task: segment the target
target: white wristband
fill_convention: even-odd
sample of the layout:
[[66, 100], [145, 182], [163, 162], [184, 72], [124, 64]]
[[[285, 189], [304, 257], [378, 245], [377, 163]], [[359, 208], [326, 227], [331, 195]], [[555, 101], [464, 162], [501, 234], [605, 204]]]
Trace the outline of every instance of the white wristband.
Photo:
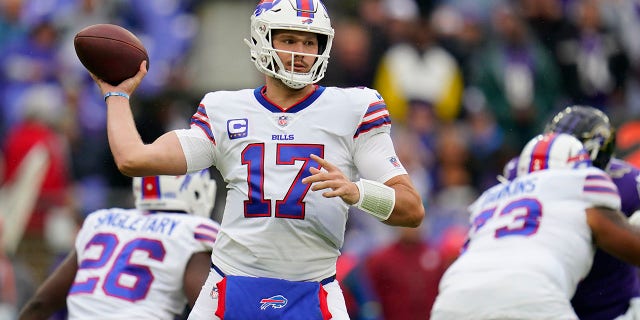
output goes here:
[[131, 97], [127, 94], [123, 92], [107, 92], [103, 97], [105, 102], [106, 102], [108, 97], [115, 96], [120, 96], [126, 98], [128, 101], [130, 98]]
[[391, 214], [395, 205], [395, 190], [392, 188], [383, 184], [372, 180], [361, 179], [355, 183], [358, 187], [360, 194], [359, 200], [354, 206], [372, 215], [381, 221], [387, 220]]

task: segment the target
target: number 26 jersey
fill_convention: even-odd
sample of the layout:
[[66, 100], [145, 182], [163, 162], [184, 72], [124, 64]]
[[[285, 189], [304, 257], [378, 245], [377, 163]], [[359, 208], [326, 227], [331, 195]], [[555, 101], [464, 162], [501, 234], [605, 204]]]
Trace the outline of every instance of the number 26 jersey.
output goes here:
[[181, 314], [187, 302], [183, 289], [184, 271], [189, 260], [194, 253], [211, 251], [216, 238], [219, 227], [218, 223], [207, 218], [180, 213], [148, 213], [133, 209], [112, 208], [95, 211], [87, 216], [76, 238], [75, 247], [78, 259], [78, 268], [74, 282], [68, 294], [67, 303], [70, 319], [172, 319], [176, 315]]

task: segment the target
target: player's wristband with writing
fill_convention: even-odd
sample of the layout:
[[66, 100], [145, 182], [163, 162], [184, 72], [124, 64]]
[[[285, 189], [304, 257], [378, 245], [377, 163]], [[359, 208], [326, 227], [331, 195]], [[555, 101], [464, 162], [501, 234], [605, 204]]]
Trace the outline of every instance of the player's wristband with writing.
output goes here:
[[104, 100], [106, 103], [107, 98], [111, 96], [120, 96], [126, 98], [127, 100], [130, 99], [130, 96], [127, 94], [123, 92], [107, 92], [104, 96]]
[[383, 184], [372, 180], [361, 179], [354, 183], [359, 187], [360, 199], [354, 206], [372, 215], [381, 221], [387, 220], [391, 214], [395, 205], [395, 190], [392, 188]]

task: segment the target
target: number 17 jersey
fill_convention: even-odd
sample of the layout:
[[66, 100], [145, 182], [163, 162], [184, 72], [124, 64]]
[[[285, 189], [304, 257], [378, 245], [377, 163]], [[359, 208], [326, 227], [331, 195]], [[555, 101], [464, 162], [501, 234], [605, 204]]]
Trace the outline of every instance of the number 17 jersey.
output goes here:
[[[335, 274], [335, 263], [343, 243], [348, 207], [340, 198], [324, 198], [321, 191], [314, 192], [300, 180], [310, 175], [309, 168], [320, 166], [309, 157], [315, 154], [337, 166], [353, 182], [358, 176], [383, 182], [396, 175], [406, 173], [395, 156], [393, 147], [371, 154], [366, 147], [367, 140], [378, 134], [390, 135], [390, 118], [383, 99], [376, 91], [366, 88], [341, 88], [316, 86], [314, 92], [286, 111], [266, 99], [265, 88], [209, 93], [203, 99], [197, 112], [192, 118], [191, 129], [176, 131], [186, 156], [189, 171], [215, 166], [228, 184], [228, 191], [221, 229], [212, 258], [214, 264], [227, 274], [283, 278], [295, 281], [323, 279]], [[363, 170], [364, 159], [375, 164], [375, 170]]]

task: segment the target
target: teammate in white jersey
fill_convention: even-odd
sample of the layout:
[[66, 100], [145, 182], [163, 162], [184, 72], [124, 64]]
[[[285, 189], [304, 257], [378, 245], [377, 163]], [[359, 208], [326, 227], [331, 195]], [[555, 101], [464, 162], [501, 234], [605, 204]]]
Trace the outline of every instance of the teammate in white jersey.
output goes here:
[[[138, 136], [128, 99], [147, 72], [143, 61], [138, 74], [115, 87], [95, 79], [106, 99], [108, 111], [107, 128], [111, 150], [120, 172], [132, 176], [154, 174], [178, 174], [215, 166], [228, 184], [228, 194], [220, 232], [212, 258], [212, 271], [191, 314], [190, 319], [235, 318], [267, 318], [286, 319], [300, 313], [304, 319], [348, 318], [342, 293], [334, 277], [350, 205], [359, 208], [389, 225], [413, 227], [420, 225], [424, 215], [422, 201], [396, 155], [390, 136], [390, 118], [383, 98], [373, 89], [324, 87], [315, 84], [324, 76], [334, 35], [326, 8], [319, 0], [262, 0], [251, 15], [251, 38], [246, 41], [257, 69], [266, 75], [265, 86], [254, 89], [209, 93], [202, 100], [191, 121], [191, 129], [171, 131], [146, 146]], [[287, 285], [304, 287], [300, 290], [280, 288]], [[253, 296], [241, 296], [245, 292]]]
[[630, 263], [640, 265], [640, 229], [631, 226], [619, 211], [620, 203], [617, 187], [605, 172], [592, 166], [588, 153], [577, 138], [567, 134], [550, 133], [536, 137], [525, 146], [519, 158], [517, 178], [490, 188], [469, 207], [471, 212], [469, 238], [462, 254], [448, 269], [440, 282], [439, 293], [431, 314], [431, 320], [459, 319], [578, 319], [571, 306], [570, 300], [579, 282], [590, 270], [596, 246]]
[[21, 320], [47, 319], [55, 312], [67, 306], [69, 319], [164, 319], [171, 320], [184, 312], [186, 304], [192, 307], [209, 272], [211, 251], [219, 230], [219, 224], [208, 217], [214, 204], [216, 186], [206, 169], [196, 173], [179, 176], [152, 176], [134, 179], [133, 186], [137, 209], [125, 209], [117, 208], [98, 210], [88, 215], [76, 238], [75, 248], [64, 261], [41, 286], [19, 315]]

